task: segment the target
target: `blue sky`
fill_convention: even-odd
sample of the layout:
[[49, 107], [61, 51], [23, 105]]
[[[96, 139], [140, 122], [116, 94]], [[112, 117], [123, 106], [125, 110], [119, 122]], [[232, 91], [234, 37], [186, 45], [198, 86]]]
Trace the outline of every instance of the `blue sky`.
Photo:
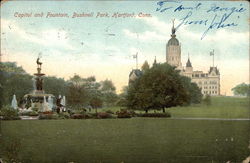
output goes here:
[[[211, 1], [201, 2], [200, 8], [191, 10], [189, 9], [174, 12], [174, 9], [181, 5], [186, 8], [195, 7], [200, 1], [191, 1], [165, 2], [163, 7], [173, 7], [163, 12], [156, 11], [158, 1], [130, 1], [126, 2], [120, 1], [43, 1], [9, 1], [1, 4], [1, 52], [3, 61], [15, 61], [29, 73], [34, 73], [36, 66], [35, 61], [39, 53], [42, 53], [43, 71], [47, 74], [68, 79], [76, 73], [84, 77], [95, 75], [98, 80], [112, 79], [119, 91], [123, 86], [127, 85], [129, 72], [135, 67], [135, 61], [132, 56], [138, 51], [139, 57], [139, 67], [146, 59], [151, 65], [156, 55], [158, 62], [165, 62], [166, 44], [170, 37], [172, 24], [171, 20], [175, 18], [175, 25], [180, 24], [182, 19], [191, 11], [192, 15], [187, 21], [195, 21], [208, 20], [208, 24], [197, 25], [193, 24], [180, 26], [176, 32], [177, 38], [181, 43], [182, 47], [182, 64], [185, 65], [189, 53], [194, 70], [201, 70], [206, 72], [212, 64], [212, 59], [208, 54], [213, 48], [215, 51], [215, 64], [220, 69], [221, 77], [222, 94], [231, 94], [230, 89], [235, 85], [242, 82], [249, 83], [249, 4], [245, 1], [235, 1], [231, 2], [227, 1]], [[225, 14], [229, 14], [232, 10], [232, 6], [238, 9], [243, 8], [243, 12], [233, 12], [224, 23], [227, 24], [234, 23], [238, 26], [233, 26], [210, 30], [205, 37], [201, 40], [202, 33], [207, 29], [216, 13], [216, 22]], [[137, 17], [129, 18], [111, 18], [114, 12], [133, 14]], [[74, 12], [81, 13], [94, 13], [94, 17], [86, 18], [71, 18]], [[52, 18], [46, 18], [47, 12], [56, 13], [68, 13], [69, 17], [65, 18], [58, 17]], [[14, 17], [15, 13], [32, 13], [32, 17]], [[98, 12], [110, 14], [108, 18], [95, 18]], [[141, 18], [137, 16], [140, 12], [150, 14], [152, 17], [145, 17]], [[213, 6], [219, 7], [222, 11], [213, 11], [207, 12]], [[40, 13], [43, 12], [43, 17], [34, 17], [34, 13]]]

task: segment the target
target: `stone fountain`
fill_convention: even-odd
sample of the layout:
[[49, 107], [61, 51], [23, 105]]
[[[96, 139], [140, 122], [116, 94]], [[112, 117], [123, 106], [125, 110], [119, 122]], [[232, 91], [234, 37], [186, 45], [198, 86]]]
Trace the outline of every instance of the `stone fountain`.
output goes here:
[[39, 112], [51, 112], [53, 107], [53, 98], [55, 98], [54, 95], [45, 93], [45, 92], [43, 89], [43, 77], [45, 74], [41, 72], [42, 68], [42, 62], [38, 61], [41, 59], [39, 58], [38, 57], [36, 62], [37, 64], [37, 73], [34, 74], [34, 90], [30, 93], [25, 95], [24, 98], [29, 109], [33, 109], [38, 111]]

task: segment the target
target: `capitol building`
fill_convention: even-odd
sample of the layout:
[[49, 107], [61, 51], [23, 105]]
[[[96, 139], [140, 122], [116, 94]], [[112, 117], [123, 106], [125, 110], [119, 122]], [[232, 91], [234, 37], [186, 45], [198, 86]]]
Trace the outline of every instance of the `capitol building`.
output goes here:
[[[181, 47], [180, 43], [177, 38], [176, 38], [174, 25], [173, 25], [171, 37], [166, 46], [166, 62], [171, 65], [176, 67], [180, 72], [181, 75], [186, 76], [190, 78], [192, 82], [196, 83], [201, 90], [202, 94], [206, 95], [206, 94], [214, 96], [216, 95], [220, 95], [220, 73], [217, 67], [212, 66], [206, 73], [202, 71], [198, 71], [193, 69], [189, 56], [185, 66], [182, 66], [181, 59]], [[210, 55], [214, 55], [214, 53], [210, 53]]]
[[[202, 95], [208, 95], [215, 96], [220, 95], [220, 73], [217, 67], [213, 66], [209, 68], [208, 72], [198, 71], [193, 69], [189, 56], [185, 66], [182, 66], [181, 59], [181, 45], [177, 38], [175, 33], [176, 31], [173, 24], [171, 37], [166, 46], [166, 63], [176, 67], [176, 69], [180, 70], [180, 74], [184, 76], [190, 77], [192, 82], [196, 83], [201, 90]], [[142, 71], [138, 69], [134, 69], [130, 72], [129, 77], [129, 83], [142, 75]], [[209, 54], [214, 56], [214, 52]]]

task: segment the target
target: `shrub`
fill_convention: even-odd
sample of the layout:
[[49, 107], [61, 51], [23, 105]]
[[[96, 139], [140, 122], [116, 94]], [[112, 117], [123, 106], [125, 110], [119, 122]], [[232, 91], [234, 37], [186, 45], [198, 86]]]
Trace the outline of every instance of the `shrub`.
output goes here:
[[131, 118], [132, 117], [130, 111], [122, 109], [121, 111], [116, 112], [117, 116], [117, 118]]
[[210, 95], [206, 95], [204, 99], [203, 98], [203, 102], [206, 103], [204, 104], [208, 106], [211, 105], [211, 96]]
[[114, 112], [110, 110], [107, 110], [106, 113], [113, 114], [114, 114]]
[[97, 113], [97, 118], [104, 119], [108, 118], [112, 118], [112, 115], [106, 112], [99, 112], [101, 113]]
[[21, 112], [20, 115], [23, 116], [38, 116], [38, 113], [35, 111], [23, 111], [25, 112]]
[[56, 113], [50, 114], [45, 114], [41, 113], [39, 116], [39, 119], [42, 120], [47, 120], [54, 119], [58, 119], [59, 117]]
[[58, 117], [61, 119], [69, 119], [70, 118], [70, 114], [67, 112], [62, 112], [58, 114]]
[[128, 110], [129, 113], [132, 117], [136, 116], [136, 112], [133, 110]]
[[72, 119], [88, 119], [93, 117], [93, 115], [91, 114], [83, 114], [75, 113], [70, 116]]
[[1, 115], [3, 120], [18, 120], [22, 119], [18, 116], [18, 110], [16, 110], [8, 106], [6, 106], [2, 108], [1, 111]]
[[169, 113], [145, 113], [143, 114], [137, 114], [138, 117], [163, 117], [168, 118], [166, 117], [171, 117], [171, 114]]
[[83, 114], [79, 114], [75, 113], [76, 114], [72, 114], [71, 117], [73, 119], [83, 119], [84, 117], [84, 115]]

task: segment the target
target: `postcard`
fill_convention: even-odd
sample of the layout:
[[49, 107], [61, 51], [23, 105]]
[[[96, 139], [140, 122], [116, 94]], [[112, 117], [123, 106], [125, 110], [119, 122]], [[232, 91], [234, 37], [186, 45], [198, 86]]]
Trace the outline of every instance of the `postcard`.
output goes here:
[[249, 128], [250, 122], [249, 98], [250, 94], [249, 73], [249, 3], [245, 1], [182, 1], [178, 0], [138, 1], [5, 1], [1, 2], [1, 44], [0, 67], [0, 105], [1, 133], [0, 162], [113, 162], [117, 163], [138, 162], [235, 162], [250, 162], [249, 152], [250, 148]]

